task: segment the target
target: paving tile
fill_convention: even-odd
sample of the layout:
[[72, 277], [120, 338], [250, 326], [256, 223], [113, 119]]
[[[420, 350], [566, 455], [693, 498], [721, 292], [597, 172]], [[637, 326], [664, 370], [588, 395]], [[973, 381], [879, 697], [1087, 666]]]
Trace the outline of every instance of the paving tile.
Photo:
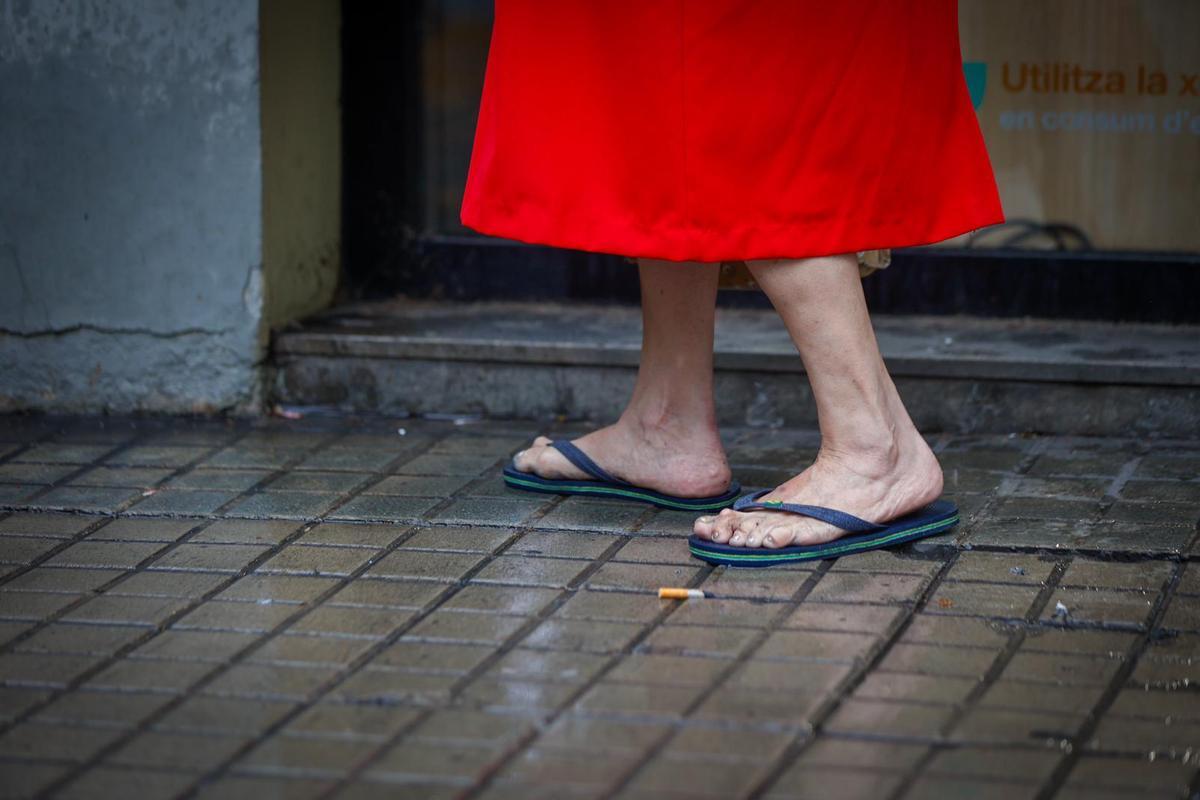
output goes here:
[[755, 654], [756, 658], [779, 660], [851, 661], [866, 658], [880, 639], [872, 634], [790, 630], [773, 632]]
[[[588, 580], [587, 585], [593, 589], [605, 589], [655, 591], [661, 587], [679, 587], [688, 586], [700, 573], [699, 567], [691, 566], [654, 565], [645, 564], [610, 563], [603, 564]], [[710, 579], [703, 588], [709, 588]]]
[[171, 616], [187, 607], [188, 602], [180, 598], [121, 596], [104, 595], [92, 598], [65, 614], [62, 618], [65, 622], [77, 623], [90, 623], [116, 625], [138, 625], [151, 628], [161, 625]]
[[967, 551], [960, 554], [946, 576], [947, 580], [960, 581], [979, 581], [1016, 584], [1042, 584], [1048, 579], [1056, 561], [1047, 557], [1021, 553], [987, 553], [976, 551]]
[[253, 735], [261, 733], [296, 707], [293, 703], [260, 699], [250, 701], [240, 698], [236, 699], [206, 696], [195, 696], [186, 699], [157, 720], [153, 726], [154, 730], [200, 733], [215, 735]]
[[16, 513], [0, 521], [0, 535], [31, 535], [58, 538], [70, 538], [99, 522], [107, 520], [103, 517], [69, 514], [47, 513]]
[[950, 705], [963, 703], [979, 684], [977, 679], [887, 672], [883, 673], [877, 672], [868, 675], [856, 689], [853, 695], [855, 699]]
[[549, 504], [552, 500], [518, 498], [510, 499], [490, 498], [486, 499], [469, 497], [453, 501], [450, 506], [437, 513], [432, 519], [441, 524], [486, 524], [496, 526], [513, 526], [521, 524]]
[[330, 691], [330, 699], [337, 702], [360, 705], [443, 705], [449, 700], [451, 687], [460, 679], [455, 675], [432, 674], [393, 670], [366, 668], [353, 675]]
[[[299, 776], [311, 775], [337, 777], [344, 774], [353, 766], [371, 754], [375, 746], [370, 742], [351, 740], [318, 740], [276, 734], [260, 744], [239, 760], [236, 768], [240, 772], [252, 772], [271, 775], [285, 775], [290, 773]], [[268, 782], [267, 787], [275, 785]]]
[[284, 474], [272, 480], [266, 488], [270, 492], [287, 491], [312, 492], [339, 495], [350, 491], [374, 477], [368, 472], [346, 472], [298, 471]]
[[1171, 564], [1151, 561], [1129, 563], [1098, 561], [1076, 558], [1071, 563], [1059, 584], [1065, 587], [1081, 587], [1107, 589], [1143, 589], [1157, 592], [1171, 573]]
[[238, 578], [227, 588], [217, 595], [217, 599], [222, 600], [265, 602], [261, 604], [268, 605], [275, 603], [302, 603], [310, 601], [337, 585], [338, 579], [331, 577], [325, 577], [290, 575], [267, 575], [255, 573]]
[[1119, 662], [1109, 659], [1086, 656], [1024, 652], [1019, 651], [1012, 658], [1002, 674], [1006, 679], [1038, 682], [1057, 683], [1080, 686], [1107, 685], [1119, 667]]
[[446, 526], [438, 526], [419, 530], [404, 542], [403, 546], [407, 549], [426, 549], [455, 551], [492, 552], [513, 536], [511, 531], [501, 528], [469, 528]]
[[217, 491], [243, 492], [260, 483], [274, 473], [267, 470], [205, 469], [201, 468], [188, 471], [172, 479], [166, 484], [166, 488]]
[[94, 542], [85, 540], [73, 544], [47, 561], [49, 566], [74, 566], [100, 568], [132, 568], [162, 549], [163, 545], [158, 543], [126, 542]]
[[256, 571], [263, 574], [306, 575], [322, 577], [346, 577], [367, 563], [376, 553], [373, 549], [357, 547], [311, 546], [293, 544], [285, 547], [260, 565]]
[[577, 533], [556, 533], [535, 531], [526, 534], [516, 541], [507, 551], [509, 553], [530, 556], [543, 556], [586, 559], [595, 559], [619, 541], [621, 537], [599, 534]]
[[1093, 794], [1104, 789], [1118, 791], [1124, 789], [1133, 791], [1144, 797], [1149, 793], [1165, 792], [1177, 797], [1186, 796], [1196, 771], [1195, 765], [1167, 759], [1158, 759], [1151, 761], [1144, 759], [1089, 756], [1086, 752], [1079, 759], [1067, 777], [1066, 787], [1084, 787]]
[[266, 644], [254, 651], [247, 659], [247, 663], [264, 663], [346, 665], [361, 655], [375, 643], [372, 639], [364, 637], [355, 638], [343, 636], [306, 635], [294, 626], [286, 632], [269, 640]]
[[1162, 626], [1168, 629], [1172, 628], [1191, 631], [1200, 631], [1200, 599], [1193, 597], [1176, 597], [1171, 600], [1163, 619]]
[[902, 643], [938, 644], [964, 646], [999, 647], [1005, 644], [1014, 629], [1009, 624], [983, 619], [945, 616], [928, 614], [915, 614], [911, 619], [901, 638]]
[[102, 662], [101, 657], [92, 655], [49, 654], [25, 652], [8, 652], [0, 655], [0, 682], [10, 686], [20, 685], [24, 686], [56, 688], [66, 686]]
[[247, 568], [257, 559], [268, 551], [267, 547], [255, 545], [245, 545], [194, 543], [189, 541], [179, 545], [155, 560], [150, 567], [154, 570], [177, 571], [192, 571], [226, 573], [237, 573]]
[[942, 581], [923, 610], [929, 614], [959, 614], [1016, 619], [1025, 618], [1040, 590], [1035, 586], [1018, 586], [999, 584], [947, 582]]
[[[782, 623], [782, 627], [800, 629], [881, 634], [892, 628], [904, 615], [901, 608], [882, 606], [842, 606], [830, 604], [811, 604], [807, 603], [794, 610]], [[763, 616], [764, 612], [759, 608], [758, 615]], [[678, 612], [672, 619], [679, 617]], [[747, 612], [754, 610], [752, 606]]]
[[297, 633], [337, 637], [368, 639], [380, 639], [392, 634], [410, 620], [415, 613], [401, 610], [354, 607], [334, 607], [328, 606], [313, 610], [291, 625], [289, 630]]
[[517, 712], [527, 714], [533, 711], [553, 709], [563, 705], [576, 690], [574, 684], [554, 682], [519, 680], [497, 680], [481, 679], [470, 684], [463, 692], [463, 699], [469, 706], [487, 710]]
[[451, 495], [463, 488], [471, 481], [472, 477], [391, 476], [366, 488], [362, 493], [370, 495], [388, 495], [443, 498]]
[[118, 730], [54, 725], [25, 722], [0, 735], [0, 756], [9, 759], [31, 759], [35, 758], [73, 762], [83, 762], [121, 735]]
[[172, 628], [181, 631], [222, 631], [259, 634], [268, 632], [300, 612], [300, 608], [293, 604], [283, 604], [255, 602], [210, 600], [188, 613], [173, 624]]
[[146, 498], [132, 506], [127, 513], [139, 515], [204, 515], [211, 514], [237, 496], [235, 492], [174, 489], [161, 489], [153, 495]]
[[5, 537], [0, 542], [0, 563], [22, 565], [31, 564], [43, 558], [57, 547], [61, 547], [63, 543], [60, 539], [36, 537]]
[[737, 731], [735, 735], [715, 735], [712, 729], [705, 727], [691, 727], [677, 730], [662, 750], [665, 754], [693, 761], [709, 761], [723, 764], [727, 770], [732, 766], [746, 763], [759, 764], [772, 761], [780, 756], [784, 748], [789, 742], [789, 737], [776, 731], [765, 731], [746, 728]]
[[28, 712], [36, 706], [51, 698], [53, 692], [50, 688], [40, 687], [10, 686], [0, 686], [0, 720], [9, 721]]
[[538, 740], [537, 747], [543, 749], [588, 750], [642, 753], [669, 734], [671, 729], [665, 723], [655, 720], [618, 720], [580, 717], [566, 714], [556, 720]]
[[0, 483], [52, 484], [78, 471], [78, 466], [69, 464], [46, 464], [10, 463], [0, 465]]
[[635, 648], [637, 652], [654, 654], [719, 657], [733, 658], [744, 652], [759, 634], [754, 629], [736, 628], [713, 628], [686, 626], [660, 627]]
[[463, 553], [407, 551], [403, 547], [386, 555], [373, 565], [365, 574], [374, 578], [426, 579], [446, 582], [459, 580], [470, 570], [483, 560], [483, 556], [478, 554]]
[[476, 583], [489, 583], [508, 584], [562, 588], [567, 586], [589, 566], [591, 562], [582, 560], [541, 558], [532, 556], [516, 556], [500, 555], [490, 562], [471, 579]]
[[497, 464], [502, 458], [501, 454], [492, 455], [471, 453], [467, 454], [435, 454], [431, 453], [417, 456], [403, 463], [393, 471], [398, 474], [404, 475], [476, 477]]
[[815, 713], [828, 698], [827, 694], [814, 690], [794, 690], [784, 693], [763, 691], [761, 687], [752, 688], [722, 687], [707, 697], [693, 714], [695, 719], [716, 724], [720, 726], [760, 725], [799, 731], [812, 723]]
[[480, 643], [496, 645], [500, 644], [526, 624], [527, 620], [522, 617], [512, 617], [496, 615], [487, 615], [438, 610], [429, 615], [406, 633], [406, 637], [430, 641], [454, 641]]
[[34, 445], [14, 458], [11, 463], [86, 464], [98, 460], [113, 450], [113, 446], [97, 445], [43, 443]]
[[604, 531], [625, 532], [635, 525], [640, 518], [648, 515], [648, 510], [644, 505], [588, 502], [592, 498], [568, 498], [539, 520], [534, 527], [542, 529], [580, 531]]
[[978, 701], [978, 706], [1000, 710], [1015, 710], [1049, 712], [1058, 714], [1079, 715], [1089, 713], [1099, 701], [1104, 687], [1098, 685], [1090, 686], [1065, 686], [1049, 683], [1035, 683], [1001, 678], [992, 684]]
[[820, 797], [841, 800], [862, 800], [888, 796], [900, 786], [903, 778], [902, 773], [852, 771], [837, 767], [821, 767], [813, 768], [796, 766], [785, 772], [764, 797], [770, 800], [815, 800]]
[[942, 730], [952, 718], [953, 708], [948, 706], [917, 705], [852, 699], [848, 699], [842, 703], [826, 723], [826, 729], [838, 733], [865, 733], [934, 739], [940, 738]]
[[1183, 480], [1193, 480], [1200, 474], [1200, 456], [1178, 454], [1165, 452], [1150, 454], [1142, 458], [1135, 473], [1135, 478]]
[[1068, 609], [1066, 620], [1072, 622], [1121, 623], [1132, 626], [1141, 626], [1148, 622], [1157, 594], [1135, 590], [1120, 592], [1084, 589], [1059, 589], [1053, 594], [1041, 615], [1044, 621], [1062, 620], [1059, 603]]
[[367, 777], [376, 780], [412, 782], [424, 779], [459, 782], [465, 784], [500, 760], [503, 753], [494, 747], [472, 743], [463, 743], [436, 745], [419, 742], [402, 742], [383, 754], [367, 771]]
[[108, 758], [113, 764], [122, 765], [155, 767], [167, 764], [178, 770], [200, 773], [210, 770], [228, 759], [244, 745], [244, 739], [240, 737], [218, 737], [204, 734], [158, 731], [152, 731], [139, 734]]
[[278, 544], [299, 530], [300, 526], [297, 522], [282, 520], [231, 520], [223, 519], [215, 521], [190, 539], [191, 543], [261, 545], [273, 546]]
[[57, 622], [42, 628], [18, 644], [15, 649], [19, 651], [87, 655], [108, 655], [144, 635], [145, 631], [139, 627], [86, 625]]
[[322, 515], [341, 499], [342, 494], [337, 492], [312, 492], [276, 490], [269, 490], [255, 493], [233, 503], [224, 513], [232, 517], [257, 518], [277, 518], [301, 520], [314, 519]]
[[1123, 658], [1130, 650], [1137, 639], [1137, 633], [1131, 632], [1090, 630], [1079, 628], [1048, 628], [1031, 628], [1027, 630], [1022, 645], [1022, 650], [1028, 652], [1049, 652], [1085, 654], [1114, 658]]
[[284, 447], [274, 447], [249, 444], [238, 444], [224, 449], [205, 461], [203, 466], [214, 467], [244, 469], [248, 468], [279, 469], [283, 467], [289, 462], [301, 457], [306, 448], [302, 446]]
[[258, 639], [255, 634], [229, 631], [187, 630], [173, 628], [157, 634], [135, 650], [131, 656], [141, 659], [161, 659], [182, 661], [219, 663], [226, 660]]
[[333, 675], [337, 669], [328, 665], [273, 664], [269, 665], [244, 663], [231, 666], [202, 688], [203, 694], [229, 697], [297, 700], [302, 700]]
[[1174, 721], [1166, 726], [1159, 721], [1137, 720], [1126, 718], [1108, 717], [1102, 720], [1087, 746], [1099, 750], [1114, 750], [1119, 752], [1164, 753], [1180, 753], [1192, 751], [1200, 740], [1200, 723], [1187, 721]]
[[571, 783], [577, 786], [589, 786], [599, 788], [608, 785], [614, 775], [619, 775], [631, 767], [636, 757], [635, 753], [612, 751], [601, 753], [555, 749], [534, 748], [523, 753], [520, 758], [508, 764], [502, 774], [506, 779], [513, 779], [535, 784]]
[[756, 657], [744, 662], [738, 666], [723, 688], [775, 690], [794, 692], [814, 692], [825, 694], [832, 692], [851, 672], [851, 665], [819, 662], [780, 662], [760, 660]]
[[295, 734], [325, 738], [349, 738], [380, 742], [414, 721], [420, 713], [420, 709], [378, 706], [343, 705], [328, 703], [321, 703], [310, 707], [288, 723], [288, 730]]
[[1053, 749], [1032, 750], [965, 747], [937, 751], [928, 763], [927, 772], [932, 775], [938, 775], [985, 778], [1002, 781], [1016, 778], [1023, 782], [1040, 784], [1050, 776], [1061, 760], [1061, 753]]
[[197, 527], [197, 520], [152, 519], [138, 518], [118, 518], [87, 535], [86, 541], [130, 541], [167, 543], [176, 541], [185, 534]]
[[649, 796], [662, 796], [665, 791], [669, 796], [710, 797], [726, 798], [740, 796], [749, 791], [756, 785], [758, 778], [752, 771], [732, 770], [725, 764], [683, 759], [664, 754], [654, 758], [638, 771], [629, 785], [629, 789], [634, 792], [645, 792]]
[[142, 490], [131, 488], [112, 488], [68, 485], [55, 488], [40, 496], [29, 504], [39, 508], [110, 513], [120, 510], [130, 501], [143, 495]]
[[163, 571], [152, 571], [148, 570], [131, 574], [107, 590], [105, 596], [122, 596], [199, 598], [227, 581], [229, 576], [214, 573]]
[[975, 679], [981, 678], [992, 665], [999, 653], [999, 649], [970, 647], [953, 647], [913, 643], [897, 643], [889, 649], [877, 668], [882, 671], [912, 673], [939, 676], [954, 676]]
[[93, 798], [135, 796], [142, 800], [169, 800], [180, 795], [194, 782], [196, 776], [185, 773], [154, 770], [144, 767], [94, 766], [55, 795], [66, 800], [86, 800]]
[[79, 600], [81, 595], [58, 593], [24, 591], [20, 592], [0, 592], [0, 619], [38, 621], [54, 614]]
[[[195, 795], [199, 800], [258, 800], [266, 795], [277, 800], [315, 800], [330, 791], [335, 783], [330, 779], [324, 779], [307, 775], [291, 777], [281, 770], [264, 769], [268, 774], [262, 777], [247, 776], [225, 777], [204, 784]], [[248, 770], [259, 769], [257, 764], [237, 768]]]
[[125, 659], [107, 668], [83, 684], [84, 690], [106, 690], [122, 692], [135, 692], [182, 693], [215, 668], [214, 664], [199, 661], [189, 662], [173, 662], [170, 670], [164, 670], [158, 661]]
[[928, 583], [924, 576], [839, 572], [832, 572], [822, 577], [807, 599], [814, 602], [850, 603], [901, 603], [915, 601]]
[[886, 770], [907, 770], [917, 765], [930, 750], [926, 744], [910, 742], [869, 741], [821, 736], [806, 747], [788, 772], [811, 771], [823, 767], [851, 767], [863, 771]]
[[935, 776], [922, 776], [915, 781], [905, 797], [914, 800], [939, 800], [946, 797], [970, 797], [976, 800], [1034, 800], [1038, 795], [1039, 788], [1035, 783], [999, 782], [991, 783], [971, 778], [954, 778]]
[[342, 588], [327, 601], [330, 606], [358, 606], [382, 608], [402, 608], [413, 609], [425, 606], [449, 591], [450, 584], [413, 580], [370, 580], [359, 578]]
[[1175, 720], [1194, 722], [1200, 722], [1200, 694], [1151, 690], [1140, 688], [1127, 688], [1120, 691], [1108, 711], [1108, 715], [1112, 717], [1126, 716], [1157, 720], [1162, 724], [1170, 724]]
[[478, 666], [496, 651], [491, 645], [470, 643], [461, 641], [428, 641], [406, 638], [401, 639], [383, 650], [371, 661], [372, 666], [450, 674], [463, 674]]
[[[556, 612], [557, 618], [606, 621], [648, 622], [670, 607], [672, 601], [661, 601], [656, 598], [640, 594], [605, 591], [595, 591], [585, 589], [575, 592]], [[711, 608], [725, 605], [730, 601], [707, 601], [699, 604], [692, 604], [691, 608]], [[676, 618], [689, 608], [685, 603], [670, 619]]]
[[527, 647], [603, 653], [615, 653], [627, 646], [643, 631], [643, 625], [636, 623], [602, 621], [592, 620], [550, 619], [543, 622], [522, 640], [522, 645]]
[[170, 476], [174, 470], [158, 467], [124, 467], [98, 466], [70, 478], [70, 486], [125, 487], [145, 490], [155, 487]]
[[599, 653], [526, 649], [519, 647], [508, 652], [488, 670], [487, 675], [495, 680], [524, 680], [547, 681], [580, 685], [596, 675], [608, 663], [610, 656]]
[[413, 497], [382, 495], [360, 495], [331, 511], [328, 515], [330, 519], [375, 521], [399, 523], [416, 521], [441, 502], [441, 498], [427, 497]]
[[1085, 719], [1084, 715], [1051, 714], [1023, 709], [976, 708], [969, 711], [950, 733], [952, 740], [999, 744], [1026, 744], [1071, 741], [1082, 726]]
[[384, 549], [409, 530], [406, 526], [393, 525], [321, 523], [311, 528], [296, 540], [296, 544], [307, 545], [330, 545]]
[[628, 541], [611, 559], [616, 562], [622, 562], [664, 564], [684, 566], [693, 566], [697, 564], [683, 542], [672, 538], [639, 536]]

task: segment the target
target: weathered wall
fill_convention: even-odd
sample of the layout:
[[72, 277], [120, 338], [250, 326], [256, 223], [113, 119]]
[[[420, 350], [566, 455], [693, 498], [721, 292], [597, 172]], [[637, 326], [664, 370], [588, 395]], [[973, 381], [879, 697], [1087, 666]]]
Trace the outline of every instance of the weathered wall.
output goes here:
[[131, 410], [179, 411], [252, 408], [259, 390], [258, 364], [263, 354], [262, 190], [258, 69], [258, 3], [252, 0], [0, 0], [0, 408], [32, 407], [70, 411]]

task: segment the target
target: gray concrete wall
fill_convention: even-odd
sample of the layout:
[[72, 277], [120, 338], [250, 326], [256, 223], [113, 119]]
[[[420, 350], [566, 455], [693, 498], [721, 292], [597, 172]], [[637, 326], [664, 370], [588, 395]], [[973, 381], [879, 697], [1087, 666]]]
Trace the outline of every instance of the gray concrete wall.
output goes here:
[[253, 408], [259, 391], [258, 365], [263, 357], [262, 189], [258, 71], [258, 3], [254, 0], [0, 0], [0, 409], [185, 411]]

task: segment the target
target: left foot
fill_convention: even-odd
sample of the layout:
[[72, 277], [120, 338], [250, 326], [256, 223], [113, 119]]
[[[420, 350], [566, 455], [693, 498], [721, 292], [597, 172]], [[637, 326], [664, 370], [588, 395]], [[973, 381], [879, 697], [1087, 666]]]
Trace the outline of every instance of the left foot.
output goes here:
[[[846, 512], [872, 522], [885, 523], [921, 508], [939, 497], [943, 487], [942, 472], [935, 456], [918, 432], [910, 427], [908, 432], [883, 445], [876, 444], [855, 448], [822, 448], [812, 466], [760, 499], [821, 506]], [[693, 524], [695, 533], [714, 542], [746, 547], [780, 548], [795, 545], [817, 545], [835, 540], [848, 532], [827, 523], [787, 512], [773, 511], [736, 512], [726, 508], [718, 515], [701, 517]]]

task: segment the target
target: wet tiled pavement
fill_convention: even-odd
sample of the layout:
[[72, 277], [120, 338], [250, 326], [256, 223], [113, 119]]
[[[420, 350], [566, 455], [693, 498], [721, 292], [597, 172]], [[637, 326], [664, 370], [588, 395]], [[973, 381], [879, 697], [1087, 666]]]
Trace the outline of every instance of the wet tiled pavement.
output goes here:
[[[775, 798], [1146, 798], [1195, 796], [1200, 789], [1200, 441], [931, 435], [965, 521], [953, 534], [890, 551], [773, 570], [715, 570], [689, 558], [683, 540], [692, 516], [637, 505], [523, 494], [502, 487], [498, 469], [541, 428], [529, 423], [270, 421], [248, 424], [188, 421], [44, 420], [0, 417], [0, 794], [7, 797], [398, 798], [754, 797]], [[811, 431], [728, 430], [729, 454], [745, 486], [771, 485], [808, 462], [817, 441]], [[661, 585], [702, 586], [721, 598], [679, 603], [655, 598]]]

